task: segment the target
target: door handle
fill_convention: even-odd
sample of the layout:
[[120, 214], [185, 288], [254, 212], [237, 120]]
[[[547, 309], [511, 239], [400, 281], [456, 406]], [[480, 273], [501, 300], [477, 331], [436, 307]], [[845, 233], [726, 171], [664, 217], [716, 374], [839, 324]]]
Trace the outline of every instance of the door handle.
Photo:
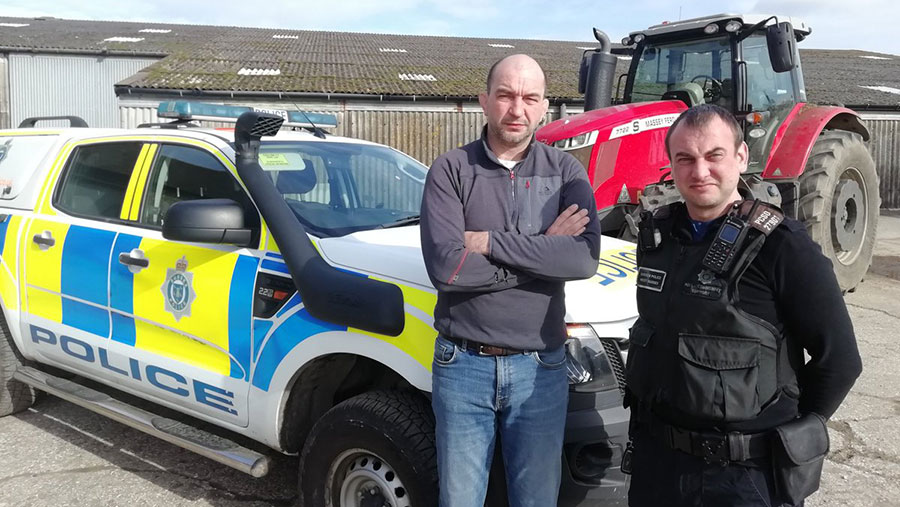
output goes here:
[[132, 249], [129, 253], [121, 252], [118, 259], [120, 263], [127, 266], [132, 273], [136, 273], [149, 266], [149, 259], [146, 258], [143, 251], [139, 249]]
[[46, 230], [33, 236], [33, 242], [37, 244], [39, 248], [43, 251], [47, 250], [51, 247], [55, 245], [55, 240], [49, 230]]

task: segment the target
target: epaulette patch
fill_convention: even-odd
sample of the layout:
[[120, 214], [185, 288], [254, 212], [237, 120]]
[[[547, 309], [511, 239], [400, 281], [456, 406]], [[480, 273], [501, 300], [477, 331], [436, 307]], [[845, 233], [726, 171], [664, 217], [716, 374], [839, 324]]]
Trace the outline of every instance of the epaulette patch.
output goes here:
[[756, 203], [752, 200], [745, 200], [740, 205], [739, 214], [742, 216], [747, 216], [747, 223], [767, 236], [784, 220], [784, 213], [776, 206], [761, 202]]

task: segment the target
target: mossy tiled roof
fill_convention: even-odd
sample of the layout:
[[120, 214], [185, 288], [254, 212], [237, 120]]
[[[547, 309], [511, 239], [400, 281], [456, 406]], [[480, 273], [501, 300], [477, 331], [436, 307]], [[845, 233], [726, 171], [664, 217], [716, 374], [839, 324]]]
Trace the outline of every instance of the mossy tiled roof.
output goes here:
[[[473, 97], [483, 90], [486, 71], [493, 62], [510, 53], [526, 53], [536, 58], [545, 69], [548, 80], [548, 96], [557, 100], [582, 100], [577, 88], [579, 63], [584, 49], [597, 44], [588, 42], [393, 35], [130, 22], [114, 22], [0, 17], [0, 24], [26, 26], [0, 28], [0, 52], [58, 52], [91, 54], [156, 56], [162, 59], [117, 84], [117, 92], [167, 90], [213, 92], [278, 93], [290, 92], [459, 99]], [[900, 56], [850, 50], [800, 49], [809, 101], [876, 107], [900, 107]], [[620, 59], [617, 74], [625, 73], [630, 60]]]

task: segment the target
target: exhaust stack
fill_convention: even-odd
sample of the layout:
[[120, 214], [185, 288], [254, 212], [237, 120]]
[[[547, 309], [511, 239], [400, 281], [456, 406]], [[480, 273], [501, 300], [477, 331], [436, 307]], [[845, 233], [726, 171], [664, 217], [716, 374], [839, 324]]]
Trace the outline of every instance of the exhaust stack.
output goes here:
[[612, 91], [617, 61], [617, 57], [611, 54], [611, 44], [607, 34], [594, 27], [594, 36], [600, 44], [599, 48], [590, 52], [586, 52], [581, 63], [579, 85], [579, 92], [585, 94], [585, 111], [608, 107], [612, 101]]

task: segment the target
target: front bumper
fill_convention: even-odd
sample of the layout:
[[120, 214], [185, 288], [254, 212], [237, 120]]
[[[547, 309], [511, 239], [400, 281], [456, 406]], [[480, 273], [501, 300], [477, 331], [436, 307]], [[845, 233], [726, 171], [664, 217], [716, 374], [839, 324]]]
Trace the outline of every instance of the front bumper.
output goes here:
[[628, 476], [621, 472], [620, 463], [628, 438], [629, 411], [622, 406], [622, 395], [618, 389], [595, 393], [585, 393], [569, 392], [569, 405], [563, 451], [562, 477], [558, 507], [610, 507], [627, 505]]

